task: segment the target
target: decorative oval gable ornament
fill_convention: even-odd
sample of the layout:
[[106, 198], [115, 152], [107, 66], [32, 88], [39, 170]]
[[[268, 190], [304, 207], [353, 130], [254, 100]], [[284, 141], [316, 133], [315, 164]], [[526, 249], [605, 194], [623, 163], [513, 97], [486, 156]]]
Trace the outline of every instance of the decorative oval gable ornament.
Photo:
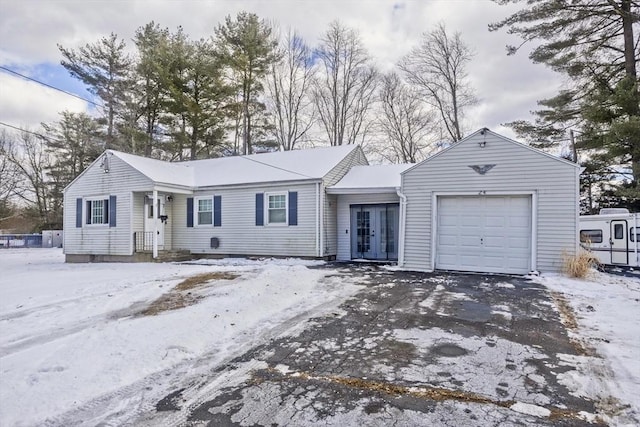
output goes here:
[[481, 175], [485, 175], [491, 169], [497, 165], [495, 164], [490, 164], [486, 165], [469, 165], [468, 167], [472, 168], [474, 171]]

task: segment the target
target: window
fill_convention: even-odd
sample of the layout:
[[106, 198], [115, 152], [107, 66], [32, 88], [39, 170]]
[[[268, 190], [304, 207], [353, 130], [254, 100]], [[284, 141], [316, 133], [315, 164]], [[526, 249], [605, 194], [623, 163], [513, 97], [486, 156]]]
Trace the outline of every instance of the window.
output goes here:
[[603, 234], [602, 230], [597, 230], [580, 230], [580, 241], [583, 243], [602, 243], [603, 239]]
[[102, 199], [98, 199], [94, 200], [87, 200], [86, 203], [87, 208], [86, 219], [86, 223], [89, 225], [100, 225], [109, 223], [109, 217], [108, 200]]
[[614, 238], [617, 239], [624, 239], [624, 228], [622, 224], [615, 224], [614, 227]]
[[213, 221], [213, 198], [204, 198], [202, 199], [197, 199], [197, 225], [212, 225]]
[[268, 224], [287, 224], [287, 193], [281, 193], [279, 194], [268, 194], [268, 198], [267, 213]]
[[633, 243], [634, 242], [639, 238], [640, 238], [640, 229], [636, 230], [636, 228], [634, 227], [630, 227], [629, 233], [630, 235], [630, 239]]
[[190, 197], [186, 199], [186, 211], [187, 227], [194, 227], [194, 224], [198, 226], [209, 226], [220, 227], [222, 219], [222, 209], [221, 205], [222, 199], [220, 195], [213, 195], [215, 196], [210, 196], [194, 198]]

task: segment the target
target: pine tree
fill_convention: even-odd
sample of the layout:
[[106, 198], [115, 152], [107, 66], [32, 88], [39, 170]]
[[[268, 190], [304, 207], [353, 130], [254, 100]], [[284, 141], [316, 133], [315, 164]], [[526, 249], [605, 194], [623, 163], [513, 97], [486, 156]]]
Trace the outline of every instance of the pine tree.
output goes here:
[[[534, 113], [536, 117], [534, 123], [519, 121], [511, 123], [518, 134], [529, 139], [538, 140], [542, 146], [552, 146], [565, 136], [568, 129], [580, 130], [575, 146], [582, 153], [590, 174], [589, 179], [603, 179], [600, 183], [590, 182], [604, 188], [599, 194], [609, 193], [616, 195], [618, 204], [630, 206], [640, 201], [640, 96], [637, 69], [640, 53], [637, 47], [640, 40], [639, 35], [634, 33], [634, 27], [640, 20], [640, 3], [632, 0], [576, 0], [572, 1], [536, 0], [526, 2], [526, 7], [503, 20], [489, 26], [490, 30], [507, 28], [509, 32], [521, 36], [525, 43], [534, 40], [540, 43], [529, 55], [533, 62], [545, 64], [568, 77], [571, 82], [557, 96], [539, 102], [544, 108]], [[525, 0], [493, 0], [500, 4], [525, 3]], [[513, 55], [520, 47], [508, 46], [508, 52]], [[612, 192], [606, 189], [607, 185], [614, 187]], [[616, 203], [610, 198], [606, 203]]]
[[88, 90], [100, 98], [104, 106], [104, 119], [106, 126], [106, 148], [115, 148], [119, 145], [116, 133], [116, 123], [118, 116], [122, 111], [130, 81], [130, 74], [133, 60], [125, 53], [126, 45], [124, 40], [118, 40], [117, 34], [111, 33], [110, 37], [103, 37], [98, 42], [86, 45], [77, 49], [67, 49], [58, 44], [58, 47], [64, 58], [61, 63], [71, 74], [88, 86]]
[[272, 38], [272, 28], [263, 20], [259, 20], [257, 15], [245, 12], [240, 12], [234, 21], [230, 16], [226, 17], [224, 25], [219, 25], [215, 30], [214, 42], [216, 54], [228, 71], [227, 76], [235, 87], [238, 103], [236, 114], [238, 124], [242, 123], [241, 130], [243, 146], [242, 150], [244, 154], [251, 154], [253, 150], [254, 140], [267, 124], [265, 119], [259, 117], [264, 114], [265, 107], [259, 98], [264, 90], [263, 81], [271, 66], [278, 58], [277, 41]]

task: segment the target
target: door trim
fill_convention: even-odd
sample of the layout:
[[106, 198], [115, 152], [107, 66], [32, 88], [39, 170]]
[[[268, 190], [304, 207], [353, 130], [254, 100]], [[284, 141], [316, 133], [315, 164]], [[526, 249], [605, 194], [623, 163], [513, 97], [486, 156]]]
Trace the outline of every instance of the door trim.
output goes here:
[[[610, 261], [611, 265], [629, 265], [629, 226], [626, 219], [611, 219], [609, 226], [609, 247]], [[623, 227], [624, 248], [621, 249], [615, 248], [613, 242], [614, 238], [614, 225], [622, 223]], [[614, 252], [616, 253], [625, 252], [625, 263], [614, 262]], [[621, 239], [615, 239], [618, 240], [623, 240]]]
[[[357, 233], [357, 229], [353, 225], [353, 215], [354, 209], [372, 209], [372, 219], [376, 224], [376, 235], [371, 237], [371, 247], [375, 252], [376, 256], [372, 258], [362, 258], [365, 259], [384, 261], [397, 261], [399, 254], [399, 226], [399, 214], [400, 206], [398, 202], [388, 202], [384, 203], [356, 203], [348, 205], [350, 238], [349, 236], [349, 253], [350, 259], [354, 259], [353, 242], [353, 233]], [[381, 252], [380, 243], [382, 235], [378, 216], [376, 215], [381, 207], [387, 209], [391, 207], [396, 208], [397, 215], [395, 227], [388, 227], [388, 216], [385, 226], [386, 230], [385, 235], [388, 235], [389, 229], [393, 229], [395, 234], [394, 237], [395, 251], [390, 254], [396, 254], [395, 258], [389, 257], [389, 252], [384, 251], [385, 257], [380, 257]]]
[[461, 192], [438, 192], [432, 192], [431, 199], [431, 241], [430, 260], [431, 266], [430, 271], [435, 270], [436, 266], [437, 231], [438, 205], [438, 197], [468, 196], [472, 196], [476, 197], [481, 196], [531, 196], [531, 250], [530, 265], [532, 271], [537, 271], [537, 208], [538, 202], [537, 191], [524, 191], [520, 192], [504, 191], [483, 191]]

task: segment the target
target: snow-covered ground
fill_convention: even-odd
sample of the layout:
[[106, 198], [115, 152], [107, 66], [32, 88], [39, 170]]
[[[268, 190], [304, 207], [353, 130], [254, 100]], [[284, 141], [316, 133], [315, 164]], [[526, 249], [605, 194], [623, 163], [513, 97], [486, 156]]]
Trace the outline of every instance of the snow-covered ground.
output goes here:
[[[0, 249], [0, 426], [65, 425], [69, 413], [96, 414], [97, 418], [77, 420], [79, 424], [99, 425], [108, 410], [110, 422], [130, 421], [193, 377], [206, 378], [231, 359], [276, 336], [299, 334], [308, 318], [339, 312], [336, 307], [360, 289], [355, 278], [327, 268], [315, 269], [316, 261], [288, 260], [253, 261], [238, 259], [181, 264], [65, 264], [60, 249]], [[640, 279], [593, 272], [587, 280], [568, 279], [557, 274], [531, 278], [566, 300], [576, 314], [577, 328], [568, 330], [587, 350], [584, 356], [559, 355], [561, 362], [576, 368], [558, 375], [558, 379], [578, 396], [584, 396], [609, 406], [598, 412], [613, 415], [605, 421], [615, 425], [634, 425], [640, 418]], [[235, 279], [220, 279], [187, 291], [202, 298], [188, 307], [153, 315], [142, 315], [141, 311], [158, 298], [169, 293], [186, 278], [209, 272], [227, 272], [237, 274]], [[396, 338], [434, 340], [424, 330], [392, 330]], [[522, 403], [513, 410], [524, 413], [545, 408]], [[435, 300], [427, 299], [419, 305], [426, 309], [434, 309]], [[253, 361], [247, 361], [247, 372], [258, 367]], [[444, 292], [443, 286], [436, 286], [434, 295]], [[440, 339], [447, 334], [434, 329]], [[484, 390], [479, 384], [474, 390]]]
[[[210, 370], [275, 335], [297, 332], [307, 318], [326, 312], [360, 289], [345, 277], [336, 277], [333, 270], [307, 268], [319, 262], [295, 260], [254, 261], [235, 259], [187, 264], [66, 264], [60, 249], [14, 249], [0, 251], [0, 426], [40, 425], [48, 420], [54, 424], [57, 415], [77, 408], [108, 393], [128, 387], [139, 388], [146, 400], [153, 400], [153, 388], [143, 380], [160, 372], [167, 377], [179, 364], [207, 356], [205, 368]], [[217, 280], [192, 292], [204, 298], [188, 307], [151, 316], [139, 315], [142, 309], [192, 275], [215, 271], [236, 273], [240, 276], [232, 280]]]
[[603, 409], [610, 413], [617, 410], [628, 415], [610, 420], [614, 424], [633, 425], [640, 420], [640, 278], [618, 276], [594, 271], [585, 280], [571, 279], [558, 275], [544, 275], [532, 278], [553, 291], [561, 293], [571, 306], [577, 318], [578, 329], [569, 332], [573, 337], [583, 343], [587, 349], [595, 350], [595, 356], [565, 356], [566, 363], [581, 367], [562, 376], [561, 381], [578, 395], [598, 400], [612, 395], [617, 400], [613, 402], [608, 402], [611, 407]]

